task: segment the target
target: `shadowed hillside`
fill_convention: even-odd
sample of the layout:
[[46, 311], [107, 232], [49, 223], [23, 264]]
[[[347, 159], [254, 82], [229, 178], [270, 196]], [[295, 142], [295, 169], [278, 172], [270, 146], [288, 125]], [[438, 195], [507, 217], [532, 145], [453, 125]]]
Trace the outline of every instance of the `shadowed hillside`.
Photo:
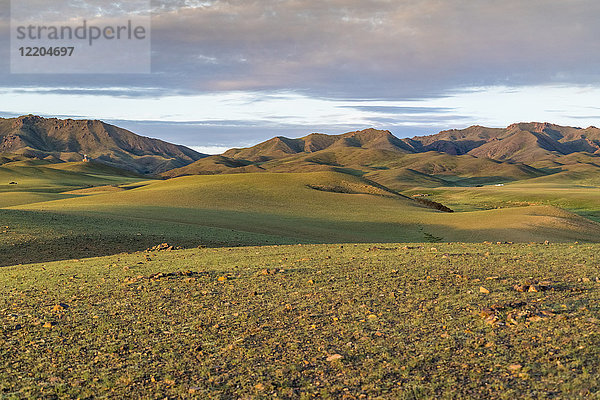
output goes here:
[[48, 119], [36, 116], [29, 115], [10, 119], [0, 119], [0, 153], [8, 153], [23, 157], [45, 159], [53, 162], [68, 161], [81, 161], [86, 154], [88, 158], [105, 164], [138, 172], [144, 174], [155, 174], [186, 165], [200, 159], [203, 155], [184, 146], [176, 145], [159, 140], [140, 136], [121, 128], [95, 120], [61, 120], [54, 118]]
[[174, 223], [231, 230], [232, 233], [254, 233], [281, 237], [283, 241], [313, 242], [460, 241], [576, 241], [600, 241], [600, 225], [557, 208], [545, 206], [525, 207], [477, 212], [450, 213], [438, 212], [433, 204], [427, 205], [398, 194], [358, 177], [335, 172], [287, 173], [262, 173], [213, 176], [190, 176], [151, 183], [139, 188], [19, 206], [14, 209], [53, 213], [94, 216]]
[[461, 130], [448, 130], [432, 136], [416, 137], [410, 140], [417, 151], [428, 150], [435, 150], [453, 154], [467, 154], [499, 160], [508, 160], [528, 163], [567, 154], [582, 152], [600, 155], [600, 129], [593, 127], [586, 128], [568, 127], [547, 123], [534, 123], [514, 123], [504, 129], [487, 128], [479, 126], [474, 126]]

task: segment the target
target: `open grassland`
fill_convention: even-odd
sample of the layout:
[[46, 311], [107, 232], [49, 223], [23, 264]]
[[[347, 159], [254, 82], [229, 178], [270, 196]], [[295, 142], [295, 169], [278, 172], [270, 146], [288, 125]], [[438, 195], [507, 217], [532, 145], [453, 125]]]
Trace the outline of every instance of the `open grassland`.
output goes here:
[[[71, 190], [94, 186], [109, 185], [113, 184], [117, 185], [137, 182], [149, 179], [139, 175], [100, 164], [79, 162], [54, 164], [41, 160], [27, 160], [0, 164], [0, 194], [20, 192], [49, 193], [55, 194]], [[0, 206], [5, 206], [1, 196], [0, 197]]]
[[551, 241], [597, 240], [600, 236], [600, 225], [550, 206], [536, 206], [478, 212], [442, 213], [425, 207], [408, 198], [388, 192], [357, 177], [335, 172], [316, 172], [312, 173], [266, 173], [184, 177], [153, 183], [136, 189], [33, 204], [11, 208], [39, 211], [127, 217], [132, 215], [147, 220], [180, 222], [267, 234], [318, 242], [342, 242], [423, 241], [430, 237], [436, 237], [443, 241]]
[[228, 246], [244, 246], [264, 244], [291, 244], [299, 242], [279, 236], [177, 222], [159, 221], [133, 217], [123, 218], [104, 216], [53, 213], [0, 209], [0, 266], [76, 258], [90, 257], [145, 249], [164, 242], [176, 243], [178, 246], [190, 248], [201, 246], [217, 247]]
[[598, 358], [600, 354], [600, 258], [600, 245], [572, 244], [529, 245], [489, 244], [394, 244], [386, 243], [252, 247], [150, 252], [1, 268], [0, 279], [0, 398], [204, 398], [227, 399], [250, 398], [476, 398], [499, 399], [530, 398], [597, 398], [600, 394]]
[[[456, 213], [445, 213], [432, 209], [362, 178], [337, 172], [323, 171], [310, 173], [257, 173], [184, 177], [161, 181], [134, 181], [114, 186], [84, 187], [59, 193], [23, 192], [0, 193], [0, 201], [4, 201], [4, 208], [0, 209], [0, 265], [106, 255], [124, 251], [139, 251], [157, 243], [167, 241], [181, 247], [256, 245], [306, 243], [372, 242], [428, 242], [451, 241], [473, 242], [492, 241], [535, 242], [596, 241], [600, 240], [600, 224], [544, 203], [529, 206], [485, 210], [463, 209]], [[463, 207], [477, 198], [464, 195]], [[490, 188], [472, 188], [484, 191], [490, 192]], [[589, 207], [595, 207], [592, 194]]]
[[414, 188], [406, 194], [426, 193], [432, 195], [428, 198], [441, 202], [458, 211], [471, 211], [532, 206], [552, 206], [573, 212], [596, 221], [600, 221], [600, 187], [596, 186], [571, 185], [555, 183], [541, 183], [534, 180], [510, 183], [500, 187], [494, 186], [459, 188], [440, 187], [436, 188]]

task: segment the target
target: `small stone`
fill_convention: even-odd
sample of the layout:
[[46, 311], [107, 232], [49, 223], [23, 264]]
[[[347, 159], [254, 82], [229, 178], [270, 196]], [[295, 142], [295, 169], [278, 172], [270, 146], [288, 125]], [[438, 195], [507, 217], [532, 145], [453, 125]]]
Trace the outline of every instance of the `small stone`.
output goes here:
[[512, 364], [508, 366], [508, 368], [509, 370], [514, 372], [519, 370], [522, 369], [522, 365], [518, 364]]
[[530, 285], [528, 289], [528, 292], [538, 292], [540, 291], [538, 286], [536, 285]]
[[50, 322], [45, 322], [43, 326], [45, 328], [52, 328], [53, 326], [54, 325]]
[[217, 280], [220, 282], [223, 282], [227, 280], [227, 277], [223, 276], [219, 276]]
[[265, 389], [265, 388], [264, 384], [260, 383], [259, 383], [255, 385], [255, 389], [259, 391], [264, 391]]
[[488, 289], [482, 286], [481, 285], [479, 289], [480, 293], [486, 294], [488, 294], [491, 292]]
[[343, 357], [343, 356], [339, 354], [334, 354], [329, 356], [328, 356], [326, 360], [330, 362], [336, 361], [344, 358]]
[[69, 307], [65, 304], [61, 303], [53, 306], [52, 311], [55, 312], [61, 312], [65, 310]]
[[582, 282], [585, 283], [590, 283], [591, 281], [591, 279], [586, 277], [584, 277], [583, 279], [582, 277]]

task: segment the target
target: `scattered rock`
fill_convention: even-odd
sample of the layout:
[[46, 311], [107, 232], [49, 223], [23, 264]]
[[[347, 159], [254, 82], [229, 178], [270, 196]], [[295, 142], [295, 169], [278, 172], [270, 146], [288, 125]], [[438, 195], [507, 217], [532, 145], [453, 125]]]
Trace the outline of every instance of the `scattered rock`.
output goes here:
[[480, 311], [480, 316], [485, 319], [495, 316], [496, 311], [492, 308], [487, 308]]
[[124, 279], [123, 282], [126, 285], [128, 285], [137, 283], [137, 278], [133, 277], [128, 277]]
[[521, 284], [517, 284], [513, 286], [514, 290], [520, 292], [542, 292], [547, 291], [553, 289], [550, 282], [542, 282], [531, 280], [527, 280]]
[[148, 248], [144, 251], [148, 252], [159, 251], [163, 251], [180, 250], [181, 248], [182, 247], [177, 247], [170, 245], [167, 243], [161, 243], [161, 244]]
[[54, 305], [52, 309], [53, 312], [61, 312], [66, 310], [66, 309], [70, 307], [68, 305], [63, 303], [59, 303], [59, 304]]
[[186, 271], [179, 271], [167, 273], [163, 272], [156, 273], [151, 275], [147, 277], [142, 276], [132, 277], [128, 277], [123, 280], [123, 283], [127, 285], [137, 283], [142, 280], [157, 281], [163, 279], [179, 278], [183, 278], [187, 282], [193, 282], [197, 278], [202, 275], [208, 275], [208, 272], [196, 272], [188, 270]]
[[496, 316], [495, 312], [492, 312], [492, 314], [485, 316], [484, 317], [484, 322], [491, 325], [499, 325], [500, 323], [498, 316]]
[[281, 273], [286, 272], [282, 269], [270, 268], [268, 269], [264, 269], [258, 272], [257, 275], [274, 275], [278, 273]]
[[51, 322], [45, 322], [43, 326], [45, 328], [51, 328], [55, 325]]
[[513, 372], [518, 371], [522, 369], [522, 365], [518, 364], [512, 364], [508, 366], [508, 369]]
[[487, 294], [491, 293], [489, 292], [491, 291], [486, 288], [482, 286], [481, 285], [479, 289], [480, 293]]
[[328, 356], [326, 360], [330, 362], [336, 361], [344, 358], [343, 357], [343, 356], [339, 354], [334, 354], [329, 356]]
[[487, 308], [480, 310], [478, 314], [486, 323], [495, 326], [504, 326], [507, 324], [518, 324], [517, 320], [525, 318], [533, 315], [533, 312], [521, 309], [528, 304], [524, 302], [510, 302], [512, 303], [499, 304], [495, 304]]

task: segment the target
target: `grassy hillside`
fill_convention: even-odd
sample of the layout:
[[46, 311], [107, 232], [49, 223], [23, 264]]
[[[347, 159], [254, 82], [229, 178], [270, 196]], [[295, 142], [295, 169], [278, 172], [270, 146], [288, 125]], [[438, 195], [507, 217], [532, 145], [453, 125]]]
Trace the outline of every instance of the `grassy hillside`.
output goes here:
[[474, 188], [448, 187], [444, 188], [440, 187], [436, 188], [416, 187], [404, 193], [409, 194], [429, 194], [429, 199], [443, 203], [459, 212], [533, 206], [550, 206], [559, 208], [585, 216], [600, 222], [600, 206], [598, 202], [600, 195], [600, 188], [596, 183], [598, 178], [586, 167], [579, 171], [575, 168], [551, 176], [506, 184], [502, 186], [489, 186]]
[[424, 240], [425, 236], [418, 226], [410, 226], [411, 219], [404, 222], [403, 213], [425, 214], [438, 212], [424, 207], [412, 200], [386, 191], [370, 184], [357, 177], [331, 172], [305, 174], [244, 174], [220, 176], [192, 176], [157, 182], [137, 189], [35, 204], [17, 208], [41, 212], [77, 214], [83, 216], [108, 217], [180, 223], [197, 226], [222, 228], [238, 232], [255, 233], [278, 236], [285, 241], [294, 240], [303, 242], [368, 241], [375, 239], [389, 241], [393, 239], [411, 241], [417, 238]]
[[22, 192], [57, 193], [85, 187], [115, 184], [123, 184], [137, 182], [149, 179], [133, 173], [97, 163], [86, 163], [78, 162], [57, 164], [42, 160], [27, 160], [7, 163], [0, 165], [0, 194]]
[[[461, 241], [465, 242], [498, 241], [529, 242], [600, 241], [600, 225], [556, 207], [566, 208], [598, 221], [597, 194], [591, 190], [580, 189], [587, 203], [582, 205], [583, 197], [574, 197], [580, 208], [563, 201], [556, 190], [540, 191], [491, 187], [435, 189], [429, 199], [446, 203], [460, 212], [452, 214], [442, 213], [357, 175], [330, 170], [308, 173], [254, 173], [184, 177], [163, 181], [147, 181], [143, 178], [94, 163], [72, 163], [52, 164], [42, 161], [20, 161], [0, 165], [0, 174], [8, 183], [0, 189], [0, 265], [96, 256], [146, 249], [158, 243], [167, 242], [181, 247], [353, 242], [420, 242]], [[536, 201], [531, 195], [546, 196], [548, 201]], [[357, 156], [356, 152], [346, 151], [346, 157]], [[438, 168], [430, 161], [426, 168]], [[573, 197], [578, 191], [564, 191]], [[417, 178], [412, 186], [422, 184]], [[14, 179], [18, 185], [8, 185]]]
[[15, 209], [99, 217], [107, 216], [117, 218], [180, 223], [198, 226], [213, 227], [278, 236], [287, 240], [320, 242], [443, 241], [572, 241], [577, 240], [596, 241], [600, 236], [600, 225], [552, 207], [544, 206], [449, 214], [426, 208], [413, 200], [389, 192], [358, 177], [335, 172], [314, 172], [316, 173], [274, 174], [265, 173], [183, 177], [154, 183], [135, 189], [13, 207]]
[[400, 140], [387, 131], [370, 129], [339, 135], [312, 134], [303, 138], [293, 139], [278, 137], [245, 149], [232, 149], [219, 156], [215, 156], [163, 173], [167, 177], [198, 174], [212, 174], [268, 171], [273, 172], [303, 172], [321, 170], [339, 170], [358, 175], [370, 175], [370, 179], [397, 189], [406, 189], [415, 183], [430, 187], [441, 186], [469, 186], [509, 182], [549, 175], [562, 171], [561, 166], [580, 163], [582, 159], [598, 168], [600, 153], [600, 130], [593, 127], [585, 129], [566, 127], [545, 123], [518, 123], [503, 129], [494, 129], [476, 126], [461, 130], [448, 130], [435, 135]]
[[429, 187], [450, 186], [472, 186], [480, 184], [491, 184], [535, 178], [556, 172], [555, 170], [544, 171], [519, 163], [501, 162], [485, 158], [477, 158], [470, 155], [455, 156], [437, 152], [430, 152], [414, 154], [401, 154], [392, 151], [367, 148], [348, 148], [344, 147], [333, 150], [328, 149], [308, 154], [295, 154], [266, 161], [254, 162], [230, 158], [223, 156], [212, 156], [184, 167], [166, 172], [162, 175], [169, 178], [187, 175], [203, 175], [260, 172], [292, 172], [337, 171], [364, 177], [396, 190], [403, 190], [417, 186]]
[[590, 399], [598, 397], [599, 320], [598, 245], [512, 245], [472, 244], [402, 245], [389, 244], [282, 246], [154, 252], [4, 268], [0, 269], [0, 391], [5, 398], [252, 398], [480, 398], [495, 399], [540, 398]]

